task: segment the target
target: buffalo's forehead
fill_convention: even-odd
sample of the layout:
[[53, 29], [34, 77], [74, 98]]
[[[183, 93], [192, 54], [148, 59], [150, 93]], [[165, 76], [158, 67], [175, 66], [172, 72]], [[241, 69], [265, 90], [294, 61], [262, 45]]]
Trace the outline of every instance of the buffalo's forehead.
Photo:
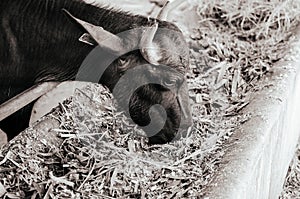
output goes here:
[[159, 77], [163, 80], [178, 79], [184, 79], [185, 77], [185, 73], [182, 68], [181, 72], [179, 69], [178, 71], [178, 67], [176, 68], [164, 65], [159, 65], [157, 66], [152, 66], [153, 70], [150, 70], [153, 74]]
[[155, 38], [154, 42], [159, 46], [161, 54], [161, 58], [160, 63], [166, 65], [175, 69], [179, 72], [183, 74], [187, 72], [186, 71], [188, 67], [189, 61], [189, 49], [184, 37], [180, 31], [170, 30], [171, 29], [162, 28], [164, 29], [159, 29], [157, 36]]

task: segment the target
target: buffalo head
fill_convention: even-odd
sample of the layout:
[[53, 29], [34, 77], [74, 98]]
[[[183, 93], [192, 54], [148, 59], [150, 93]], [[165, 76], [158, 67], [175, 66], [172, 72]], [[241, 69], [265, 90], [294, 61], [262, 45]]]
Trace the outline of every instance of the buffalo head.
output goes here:
[[[103, 28], [77, 18], [65, 11], [69, 17], [87, 31], [79, 40], [91, 45], [97, 45], [92, 56], [86, 60], [77, 75], [77, 80], [90, 80], [91, 76], [96, 76], [94, 80], [107, 86], [113, 93], [120, 107], [127, 112], [135, 123], [143, 127], [148, 136], [151, 144], [160, 143], [165, 143], [172, 140], [178, 132], [186, 130], [191, 124], [191, 116], [188, 99], [188, 90], [186, 80], [186, 72], [189, 62], [189, 52], [183, 36], [181, 32], [174, 24], [164, 21], [165, 14], [164, 9], [159, 14], [158, 19], [149, 19], [145, 18], [146, 22], [140, 25], [142, 27], [132, 27], [132, 29], [121, 33], [114, 34], [103, 29]], [[100, 70], [100, 77], [96, 70]]]

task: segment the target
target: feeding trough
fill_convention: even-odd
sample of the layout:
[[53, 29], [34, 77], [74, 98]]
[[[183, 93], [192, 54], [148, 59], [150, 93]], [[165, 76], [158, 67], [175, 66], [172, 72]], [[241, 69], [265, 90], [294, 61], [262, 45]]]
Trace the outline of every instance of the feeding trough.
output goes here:
[[274, 65], [274, 73], [261, 83], [265, 86], [257, 95], [254, 99], [243, 112], [246, 114], [251, 114], [251, 119], [239, 127], [225, 146], [226, 150], [225, 154], [220, 163], [220, 168], [205, 191], [208, 198], [279, 198], [288, 169], [296, 148], [300, 133], [299, 119], [300, 115], [300, 103], [299, 105], [300, 94], [300, 29], [297, 28], [296, 37], [285, 58]]

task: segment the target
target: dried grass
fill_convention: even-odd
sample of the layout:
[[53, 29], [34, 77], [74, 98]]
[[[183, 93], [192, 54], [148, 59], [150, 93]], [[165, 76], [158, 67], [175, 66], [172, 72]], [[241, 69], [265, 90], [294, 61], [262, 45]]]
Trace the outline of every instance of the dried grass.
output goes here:
[[21, 198], [32, 195], [32, 198], [191, 198], [201, 197], [203, 189], [211, 180], [218, 169], [220, 161], [226, 152], [226, 142], [238, 126], [249, 119], [252, 115], [244, 115], [241, 111], [251, 100], [254, 96], [256, 91], [261, 89], [259, 82], [266, 74], [272, 72], [272, 65], [284, 56], [291, 35], [291, 31], [299, 21], [300, 13], [300, 6], [299, 1], [262, 0], [248, 1], [229, 1], [213, 0], [199, 3], [198, 14], [200, 18], [199, 26], [191, 36], [190, 40], [191, 50], [191, 65], [188, 77], [193, 110], [194, 125], [190, 132], [190, 136], [169, 144], [157, 146], [147, 146], [147, 138], [143, 137], [143, 133], [122, 114], [117, 112], [113, 103], [111, 94], [99, 86], [94, 86], [78, 92], [74, 98], [60, 105], [57, 111], [51, 115], [61, 122], [60, 128], [56, 130], [61, 136], [64, 141], [58, 149], [38, 140], [24, 139], [21, 144], [11, 145], [3, 150], [0, 165], [0, 196], [3, 188], [7, 191], [6, 197], [13, 198]]
[[285, 181], [284, 188], [280, 197], [280, 199], [295, 199], [300, 198], [300, 146], [299, 144], [295, 155], [290, 165], [288, 173]]

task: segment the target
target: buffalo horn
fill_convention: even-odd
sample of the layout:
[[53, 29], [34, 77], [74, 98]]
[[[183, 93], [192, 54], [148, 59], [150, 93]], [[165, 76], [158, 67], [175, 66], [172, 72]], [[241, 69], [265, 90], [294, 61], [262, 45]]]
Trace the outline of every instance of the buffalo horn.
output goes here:
[[[160, 50], [155, 46], [154, 45], [153, 41], [156, 33], [158, 29], [158, 23], [155, 19], [155, 24], [146, 31], [145, 32], [142, 36], [141, 40], [140, 41], [140, 47], [141, 53], [146, 60], [150, 63], [154, 65], [158, 65], [159, 64], [158, 61], [160, 58]], [[158, 14], [156, 18], [156, 19], [160, 20], [164, 20], [167, 18], [168, 10], [167, 8], [169, 3], [169, 0], [164, 4], [164, 5]]]
[[156, 18], [160, 20], [166, 20], [169, 12], [170, 11], [169, 8], [170, 2], [171, 1], [167, 0], [162, 8], [158, 14]]

